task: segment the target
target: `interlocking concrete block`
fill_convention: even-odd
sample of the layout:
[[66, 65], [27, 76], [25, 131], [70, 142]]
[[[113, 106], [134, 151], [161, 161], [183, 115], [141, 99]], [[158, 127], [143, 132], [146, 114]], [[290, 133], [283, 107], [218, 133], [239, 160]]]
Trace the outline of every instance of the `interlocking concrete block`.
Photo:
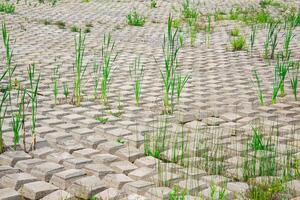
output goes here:
[[16, 168], [12, 168], [12, 167], [7, 165], [3, 165], [1, 166], [0, 167], [0, 178], [8, 174], [12, 174], [20, 172], [20, 170]]
[[119, 161], [120, 159], [119, 157], [111, 154], [107, 154], [103, 153], [105, 154], [97, 154], [91, 157], [92, 159], [95, 163], [104, 164], [109, 164], [116, 161]]
[[112, 154], [113, 154], [117, 151], [125, 147], [125, 145], [114, 141], [109, 141], [98, 145], [97, 148], [99, 150], [102, 152], [106, 152]]
[[139, 167], [146, 167], [153, 168], [156, 164], [158, 161], [159, 160], [151, 156], [146, 156], [148, 157], [143, 157], [136, 160], [135, 160], [134, 164]]
[[76, 200], [75, 196], [71, 194], [70, 193], [63, 190], [57, 190], [53, 192], [46, 196], [41, 199], [42, 200]]
[[59, 189], [55, 186], [53, 186], [53, 185], [43, 181], [36, 181], [38, 182], [33, 182], [25, 184], [20, 188], [20, 194], [26, 198], [28, 199], [35, 200], [40, 199], [53, 192]]
[[44, 148], [40, 148], [35, 150], [31, 152], [30, 153], [31, 156], [35, 158], [45, 159], [47, 155], [48, 155], [55, 152], [55, 149], [48, 147], [42, 147]]
[[5, 189], [0, 189], [0, 199], [3, 200], [21, 200], [23, 199], [21, 195], [16, 191], [10, 188], [3, 188]]
[[137, 180], [139, 181], [135, 181], [127, 183], [123, 186], [123, 191], [127, 192], [128, 193], [135, 193], [140, 195], [144, 195], [147, 190], [154, 186], [154, 184], [150, 182], [142, 180]]
[[76, 157], [85, 157], [89, 158], [94, 155], [100, 153], [100, 151], [94, 149], [88, 148], [84, 149], [83, 149], [76, 151], [75, 151], [71, 154]]
[[127, 196], [126, 193], [120, 190], [118, 190], [114, 188], [109, 188], [105, 190], [95, 195], [95, 196], [97, 199], [106, 200], [118, 200], [126, 197]]
[[55, 173], [52, 177], [50, 181], [50, 183], [58, 187], [63, 190], [67, 189], [73, 182], [80, 178], [82, 178], [86, 175], [85, 171], [84, 171], [80, 169], [70, 169], [57, 173]]
[[144, 153], [137, 149], [138, 148], [132, 147], [129, 146], [128, 148], [124, 148], [120, 149], [114, 153], [116, 154], [115, 155], [119, 156], [121, 159], [125, 159], [131, 162], [134, 162], [135, 160], [144, 156]]
[[54, 153], [47, 155], [46, 160], [60, 164], [63, 164], [64, 161], [70, 159], [74, 158], [74, 156], [67, 152], [63, 152], [61, 153]]
[[68, 169], [73, 169], [71, 168], [79, 169], [83, 168], [86, 164], [88, 164], [92, 163], [92, 160], [87, 158], [74, 158], [66, 160], [63, 163], [64, 166]]
[[100, 192], [104, 191], [106, 188], [103, 181], [99, 180], [101, 179], [95, 176], [88, 176], [79, 179], [72, 183], [72, 184], [68, 189], [69, 192], [77, 197], [85, 199], [88, 199]]
[[88, 164], [83, 168], [87, 174], [88, 175], [93, 175], [97, 176], [102, 179], [102, 178], [108, 174], [112, 174], [116, 172], [111, 168], [103, 164]]
[[8, 174], [4, 176], [0, 179], [0, 185], [2, 185], [2, 187], [8, 187], [12, 188], [16, 190], [19, 190], [20, 187], [27, 183], [33, 182], [39, 180], [37, 178], [27, 173], [16, 173], [14, 174]]
[[139, 168], [134, 170], [129, 173], [128, 174], [129, 177], [135, 180], [148, 180], [148, 178], [152, 177], [155, 173], [155, 169], [146, 167], [141, 167]]
[[6, 165], [15, 166], [15, 164], [19, 161], [33, 158], [28, 154], [22, 151], [6, 151], [0, 155], [0, 165]]
[[64, 167], [62, 165], [55, 163], [50, 162], [46, 162], [39, 165], [37, 165], [31, 170], [31, 174], [38, 178], [38, 179], [43, 180], [48, 182], [51, 178], [53, 174], [60, 172], [64, 170]]
[[138, 166], [136, 166], [130, 162], [128, 161], [116, 161], [118, 162], [114, 162], [110, 164], [111, 168], [113, 169], [118, 173], [123, 173], [127, 175], [132, 171], [138, 168], [136, 167]]
[[126, 183], [134, 181], [134, 180], [123, 174], [109, 174], [104, 177], [105, 184], [107, 185], [107, 186], [119, 189], [121, 189]]
[[47, 161], [37, 158], [32, 159], [22, 160], [16, 163], [15, 168], [17, 168], [23, 171], [24, 172], [30, 173], [33, 167], [40, 164], [44, 163]]

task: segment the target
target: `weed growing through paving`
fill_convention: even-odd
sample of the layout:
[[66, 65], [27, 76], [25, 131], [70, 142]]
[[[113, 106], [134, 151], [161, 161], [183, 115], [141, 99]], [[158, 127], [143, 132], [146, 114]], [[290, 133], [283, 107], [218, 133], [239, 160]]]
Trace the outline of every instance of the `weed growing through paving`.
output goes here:
[[157, 6], [157, 1], [155, 0], [151, 0], [150, 5], [151, 8], [156, 8]]
[[20, 136], [20, 132], [22, 125], [22, 121], [25, 120], [25, 117], [23, 109], [24, 109], [26, 90], [22, 91], [20, 87], [18, 90], [17, 100], [19, 100], [19, 96], [21, 91], [21, 101], [16, 103], [18, 104], [18, 110], [16, 113], [12, 114], [12, 127], [14, 135], [13, 141], [14, 143], [14, 150], [16, 150], [18, 143], [19, 145]]
[[7, 1], [3, 2], [0, 2], [0, 12], [2, 12], [10, 14], [15, 12], [15, 5], [12, 3], [10, 3]]
[[74, 89], [75, 105], [80, 106], [81, 98], [81, 86], [82, 80], [85, 74], [86, 70], [88, 64], [84, 65], [83, 63], [85, 51], [85, 34], [81, 34], [83, 33], [80, 31], [78, 37], [75, 36], [75, 54], [74, 73], [75, 73], [74, 76], [75, 80], [74, 81]]
[[198, 15], [198, 13], [197, 9], [191, 6], [189, 0], [183, 0], [182, 5], [182, 15], [184, 19], [188, 19], [192, 18], [197, 19]]
[[97, 117], [96, 120], [101, 123], [104, 124], [106, 124], [109, 120], [109, 118], [105, 117]]
[[284, 88], [285, 84], [285, 79], [290, 69], [292, 64], [289, 61], [289, 54], [288, 57], [284, 57], [283, 53], [279, 54], [277, 54], [277, 56], [275, 68], [275, 78], [279, 77], [279, 84], [280, 93], [282, 97], [285, 96], [285, 90]]
[[2, 93], [2, 97], [0, 103], [0, 153], [3, 153], [5, 149], [3, 137], [3, 126], [6, 115], [7, 108], [6, 101], [6, 100], [8, 96], [8, 92], [7, 91], [4, 91], [3, 95]]
[[241, 36], [231, 39], [230, 43], [233, 51], [239, 51], [244, 49], [246, 45], [246, 40], [244, 36]]
[[190, 78], [190, 76], [188, 75], [183, 76], [180, 74], [179, 76], [178, 74], [176, 80], [177, 84], [177, 88], [176, 86], [177, 92], [177, 103], [179, 103], [179, 102], [183, 88], [184, 88], [187, 82]]
[[296, 72], [295, 71], [293, 75], [292, 73], [292, 77], [290, 78], [290, 82], [293, 94], [295, 100], [297, 101], [298, 85], [299, 67], [298, 69], [297, 67]]
[[250, 51], [251, 55], [252, 55], [255, 42], [256, 34], [257, 26], [256, 25], [252, 25], [251, 27], [250, 42]]
[[100, 79], [100, 65], [98, 63], [94, 62], [93, 67], [93, 87], [94, 99], [96, 100], [98, 97], [98, 91]]
[[257, 86], [256, 89], [257, 87], [256, 91], [257, 89], [257, 95], [259, 100], [259, 104], [262, 105], [264, 105], [264, 98], [262, 86], [262, 82], [257, 71], [255, 70], [252, 71], [252, 72], [255, 79], [255, 82]]
[[64, 29], [65, 29], [66, 25], [65, 22], [61, 21], [56, 21], [58, 22], [53, 23], [59, 27], [57, 28]]
[[146, 21], [146, 17], [145, 17], [141, 15], [136, 11], [134, 10], [135, 11], [131, 11], [127, 16], [127, 22], [129, 25], [138, 26], [142, 26], [144, 25]]
[[108, 91], [111, 80], [111, 74], [113, 71], [113, 63], [116, 59], [118, 55], [119, 54], [115, 53], [115, 43], [112, 39], [112, 37], [110, 33], [108, 36], [104, 35], [104, 41], [101, 50], [102, 61], [101, 70], [101, 99], [106, 106], [108, 102]]
[[205, 42], [208, 47], [210, 44], [210, 38], [212, 31], [211, 21], [211, 17], [209, 14], [207, 17], [207, 24], [205, 28]]
[[57, 65], [57, 67], [53, 69], [52, 77], [53, 87], [53, 92], [55, 106], [57, 104], [58, 90], [58, 81], [60, 76], [59, 73], [59, 65]]
[[289, 58], [291, 53], [290, 49], [290, 45], [292, 40], [295, 36], [293, 33], [293, 31], [294, 27], [287, 27], [285, 32], [284, 43], [283, 52], [284, 50], [284, 56], [285, 58]]
[[69, 87], [67, 83], [65, 81], [63, 84], [63, 94], [67, 103], [68, 100], [69, 92]]
[[35, 75], [35, 65], [33, 64], [28, 67], [28, 76], [30, 84], [30, 90], [28, 94], [30, 98], [31, 104], [31, 130], [32, 140], [33, 138], [31, 149], [35, 150], [36, 148], [36, 134], [35, 132], [37, 119], [36, 116], [37, 108], [37, 104], [38, 90], [40, 79], [40, 74], [36, 80], [35, 81], [36, 76]]
[[134, 94], [137, 107], [138, 106], [140, 106], [141, 94], [141, 86], [144, 74], [144, 65], [141, 65], [140, 62], [140, 57], [138, 58], [136, 58], [133, 65], [131, 66], [129, 66], [130, 76], [134, 81]]
[[169, 200], [185, 200], [186, 198], [187, 192], [184, 190], [179, 190], [181, 189], [175, 186], [172, 190], [169, 195]]
[[80, 28], [75, 25], [72, 25], [70, 29], [71, 32], [77, 32], [77, 33], [81, 31]]
[[[278, 38], [279, 27], [278, 29], [279, 23], [277, 22], [272, 22], [268, 24], [268, 30], [265, 42], [264, 43], [264, 58], [269, 59], [269, 58], [273, 59], [274, 57], [275, 50], [277, 46], [278, 42], [277, 38]], [[270, 51], [270, 46], [271, 48], [271, 54]]]
[[193, 46], [194, 46], [196, 39], [197, 35], [196, 24], [196, 19], [192, 18], [189, 18], [188, 21], [188, 28], [190, 39], [190, 45]]
[[236, 27], [231, 30], [230, 31], [230, 35], [234, 37], [239, 36], [241, 31], [240, 30], [238, 27]]

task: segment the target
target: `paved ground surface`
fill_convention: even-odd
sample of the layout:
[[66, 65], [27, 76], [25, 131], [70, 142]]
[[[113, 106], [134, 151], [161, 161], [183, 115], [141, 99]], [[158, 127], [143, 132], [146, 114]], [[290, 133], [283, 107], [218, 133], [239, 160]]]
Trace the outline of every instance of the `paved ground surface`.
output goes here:
[[[175, 186], [188, 191], [189, 195], [185, 199], [213, 199], [209, 196], [214, 188], [219, 191], [226, 187], [225, 198], [242, 199], [249, 186], [249, 182], [243, 181], [241, 161], [246, 157], [243, 153], [245, 141], [252, 137], [251, 124], [259, 119], [265, 130], [264, 134], [278, 142], [281, 153], [274, 155], [276, 162], [283, 165], [283, 161], [286, 157], [286, 149], [292, 150], [292, 156], [300, 160], [300, 102], [294, 101], [289, 83], [285, 84], [287, 96], [279, 99], [277, 104], [270, 105], [274, 61], [267, 62], [261, 57], [266, 33], [265, 29], [258, 30], [254, 53], [251, 57], [246, 51], [234, 52], [229, 50], [230, 37], [228, 33], [234, 26], [239, 26], [245, 35], [249, 36], [249, 27], [232, 21], [213, 22], [214, 29], [209, 47], [205, 44], [203, 32], [198, 33], [194, 48], [190, 46], [188, 37], [180, 55], [181, 73], [191, 75], [175, 113], [168, 119], [165, 150], [161, 156], [165, 162], [144, 154], [144, 140], [146, 135], [152, 146], [157, 136], [158, 126], [162, 124], [160, 114], [162, 106], [162, 84], [159, 70], [163, 68], [162, 45], [167, 20], [170, 12], [174, 13], [174, 17], [181, 15], [172, 8], [180, 8], [180, 1], [158, 1], [158, 8], [151, 9], [148, 1], [93, 0], [87, 4], [77, 1], [63, 0], [53, 7], [46, 4], [25, 3], [21, 2], [17, 7], [15, 14], [0, 14], [1, 21], [5, 20], [10, 31], [11, 40], [15, 40], [13, 62], [18, 65], [15, 75], [24, 85], [28, 84], [26, 71], [28, 65], [34, 63], [41, 74], [40, 94], [38, 105], [37, 150], [27, 153], [9, 150], [0, 156], [0, 199], [21, 199], [21, 196], [30, 199], [73, 199], [74, 197], [86, 199], [94, 197], [101, 199], [168, 199], [169, 194]], [[92, 60], [100, 60], [100, 50], [103, 40], [103, 34], [112, 33], [119, 56], [115, 62], [109, 94], [110, 109], [94, 100], [93, 89]], [[69, 31], [73, 25], [84, 27], [92, 23], [91, 32], [86, 35], [86, 54], [85, 61], [90, 63], [85, 77], [82, 104], [78, 107], [65, 102], [62, 93], [62, 84], [67, 82], [72, 92], [73, 84], [74, 38], [77, 34]], [[145, 74], [142, 85], [142, 94], [141, 107], [136, 107], [133, 92], [133, 81], [130, 80], [129, 67], [139, 55], [145, 67]], [[235, 5], [247, 6], [258, 5], [258, 1], [239, 0], [208, 1], [199, 0], [197, 7], [201, 12], [206, 13], [216, 9], [229, 10]], [[259, 106], [252, 78], [252, 69], [257, 69], [261, 77], [267, 102], [265, 106]], [[146, 24], [142, 27], [127, 26], [126, 15], [134, 8], [147, 17]], [[56, 65], [61, 65], [59, 84], [60, 102], [54, 106], [51, 74]], [[290, 199], [300, 195], [300, 180], [293, 179], [285, 183], [290, 190], [286, 196]], [[293, 59], [300, 60], [300, 30], [298, 26], [292, 45]], [[6, 145], [12, 145], [12, 134], [10, 120], [6, 120], [3, 127]], [[176, 158], [184, 154], [185, 158], [176, 164], [165, 161], [174, 159], [174, 144], [176, 144]], [[107, 117], [108, 121], [105, 125], [97, 121], [96, 117]], [[31, 140], [29, 126], [29, 118], [27, 136], [27, 148]], [[273, 178], [280, 177], [283, 168], [278, 168]], [[59, 28], [55, 23], [60, 21], [65, 23], [65, 29]], [[282, 46], [283, 38], [280, 34], [278, 47]], [[288, 1], [298, 6], [300, 1]], [[267, 177], [257, 175], [257, 181]], [[279, 134], [273, 128], [278, 126]], [[184, 143], [184, 150], [178, 147]], [[45, 21], [52, 22], [45, 26]], [[1, 45], [1, 53], [5, 51]], [[293, 166], [295, 172], [298, 166]]]

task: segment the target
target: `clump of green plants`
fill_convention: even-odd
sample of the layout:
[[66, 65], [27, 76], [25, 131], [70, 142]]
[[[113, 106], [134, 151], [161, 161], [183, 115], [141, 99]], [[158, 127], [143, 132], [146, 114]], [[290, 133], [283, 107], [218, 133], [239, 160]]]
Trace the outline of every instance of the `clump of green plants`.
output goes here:
[[145, 17], [141, 15], [136, 11], [134, 10], [135, 11], [131, 11], [127, 16], [127, 22], [129, 25], [138, 26], [142, 26], [144, 25], [146, 21], [146, 17]]
[[205, 27], [205, 42], [208, 47], [210, 44], [210, 37], [212, 32], [211, 17], [209, 14], [207, 17], [207, 25]]
[[133, 81], [134, 79], [134, 92], [136, 104], [138, 106], [140, 106], [141, 94], [141, 86], [144, 74], [144, 66], [140, 64], [140, 58], [136, 58], [133, 66], [129, 66], [130, 76]]
[[217, 187], [215, 184], [212, 184], [210, 187], [210, 198], [214, 200], [224, 200], [225, 198], [225, 194], [226, 190], [225, 187], [223, 187], [219, 189]]
[[178, 187], [174, 187], [172, 191], [170, 192], [169, 196], [169, 200], [185, 200], [187, 194], [185, 190], [181, 191]]
[[65, 29], [66, 26], [65, 22], [62, 21], [58, 21], [54, 23], [57, 27], [61, 29]]
[[80, 106], [81, 98], [81, 88], [82, 80], [85, 74], [87, 66], [87, 63], [85, 66], [83, 63], [85, 52], [85, 36], [80, 30], [78, 37], [75, 36], [75, 57], [74, 70], [73, 70], [75, 74], [74, 75], [74, 96], [75, 100], [74, 101], [75, 105]]
[[150, 5], [151, 8], [156, 8], [157, 6], [157, 1], [155, 0], [151, 0]]
[[274, 181], [259, 183], [254, 183], [250, 188], [249, 192], [247, 193], [247, 197], [252, 200], [267, 200], [265, 199], [272, 200], [281, 199], [281, 194], [287, 190], [284, 186], [283, 182], [280, 180], [274, 180]]
[[65, 98], [66, 101], [68, 101], [69, 91], [69, 87], [67, 83], [65, 81], [63, 84], [63, 94]]
[[[14, 135], [13, 139], [14, 145], [14, 150], [16, 150], [18, 143], [19, 145], [20, 137], [20, 132], [23, 122], [24, 124], [25, 119], [25, 115], [24, 111], [25, 107], [25, 103], [26, 89], [23, 90], [22, 91], [20, 87], [18, 88], [17, 99], [18, 103], [17, 101], [18, 108], [17, 112], [12, 114], [12, 128]], [[21, 94], [20, 101], [19, 103], [19, 97]]]
[[115, 43], [112, 39], [112, 37], [110, 33], [108, 36], [104, 35], [104, 39], [103, 44], [101, 50], [102, 61], [101, 70], [101, 99], [106, 106], [108, 102], [108, 95], [109, 85], [111, 81], [111, 74], [114, 69], [113, 68], [113, 63], [117, 58], [118, 54], [116, 53], [115, 52]]
[[192, 18], [197, 19], [198, 15], [198, 13], [197, 9], [191, 6], [189, 0], [183, 0], [182, 5], [182, 15], [184, 19], [188, 19]]
[[238, 36], [240, 37], [232, 38], [230, 42], [233, 52], [234, 51], [239, 51], [244, 49], [246, 45], [246, 40], [244, 36]]
[[96, 120], [101, 123], [104, 124], [106, 124], [108, 122], [109, 118], [105, 117], [97, 117]]
[[252, 72], [255, 79], [255, 82], [257, 86], [257, 94], [259, 101], [260, 105], [264, 105], [264, 98], [262, 86], [262, 82], [257, 71], [255, 70], [252, 71]]
[[230, 31], [230, 35], [234, 37], [241, 35], [240, 34], [240, 29], [237, 27], [236, 27], [231, 30]]
[[163, 103], [164, 109], [164, 113], [168, 114], [169, 113], [173, 113], [175, 104], [174, 103], [174, 96], [175, 92], [177, 89], [181, 92], [183, 88], [177, 88], [177, 86], [183, 86], [186, 84], [180, 84], [184, 82], [182, 82], [181, 83], [176, 85], [177, 79], [177, 74], [176, 70], [177, 70], [179, 66], [178, 63], [178, 53], [181, 47], [181, 45], [179, 41], [178, 32], [178, 28], [173, 34], [172, 27], [172, 20], [171, 16], [169, 16], [168, 25], [168, 30], [167, 35], [164, 35], [163, 49], [165, 66], [164, 71], [162, 70], [160, 71], [164, 89]]
[[15, 12], [15, 5], [12, 3], [10, 3], [7, 1], [3, 2], [0, 2], [0, 12], [2, 12], [10, 14]]
[[73, 32], [80, 32], [80, 28], [75, 25], [72, 25], [70, 29], [72, 33]]

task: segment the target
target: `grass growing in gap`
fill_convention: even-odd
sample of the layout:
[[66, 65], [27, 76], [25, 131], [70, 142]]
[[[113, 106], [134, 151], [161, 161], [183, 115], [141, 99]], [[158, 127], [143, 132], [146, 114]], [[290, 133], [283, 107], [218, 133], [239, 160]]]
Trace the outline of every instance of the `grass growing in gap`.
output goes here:
[[144, 74], [144, 65], [141, 65], [140, 62], [140, 57], [138, 58], [136, 58], [133, 66], [129, 66], [130, 76], [134, 81], [134, 92], [136, 104], [138, 106], [140, 106], [141, 94], [141, 86]]
[[177, 92], [177, 103], [179, 103], [179, 102], [183, 88], [184, 88], [187, 82], [190, 78], [190, 76], [188, 75], [183, 76], [181, 75], [177, 75], [177, 79], [176, 77], [177, 83], [177, 88], [176, 86]]
[[235, 37], [240, 35], [240, 29], [237, 27], [233, 28], [230, 32], [230, 35]]
[[281, 54], [277, 54], [277, 56], [275, 68], [275, 78], [277, 77], [279, 78], [280, 86], [279, 84], [280, 93], [282, 97], [285, 96], [285, 90], [284, 88], [285, 84], [285, 79], [288, 73], [290, 68], [291, 68], [291, 63], [287, 61], [289, 61], [289, 55], [286, 59], [283, 54], [282, 52]]
[[0, 12], [2, 12], [10, 14], [15, 12], [15, 5], [12, 3], [10, 3], [7, 1], [3, 2], [0, 2]]
[[255, 70], [252, 71], [252, 72], [255, 79], [255, 80], [257, 87], [257, 97], [258, 95], [260, 105], [264, 105], [264, 97], [262, 87], [262, 82], [257, 71]]
[[84, 65], [83, 62], [85, 50], [85, 34], [81, 34], [83, 33], [80, 31], [78, 37], [75, 36], [75, 55], [76, 53], [74, 68], [75, 77], [74, 84], [74, 89], [75, 105], [80, 106], [81, 98], [81, 83], [84, 76], [88, 64]]
[[293, 33], [293, 31], [294, 27], [287, 27], [285, 32], [284, 43], [284, 49], [283, 47], [284, 51], [283, 49], [284, 53], [284, 57], [287, 58], [289, 57], [291, 53], [290, 49], [290, 45], [292, 40], [295, 36]]
[[252, 55], [255, 42], [256, 34], [257, 26], [256, 25], [252, 25], [251, 27], [250, 42], [250, 49], [251, 55]]
[[80, 32], [80, 28], [75, 25], [72, 25], [70, 29], [72, 33], [73, 32]]
[[96, 120], [103, 124], [106, 124], [108, 122], [109, 118], [105, 117], [97, 117]]
[[135, 11], [131, 11], [127, 16], [127, 22], [129, 25], [138, 26], [143, 26], [145, 24], [146, 20], [146, 18], [138, 13], [138, 12], [134, 10]]
[[112, 37], [110, 33], [108, 36], [104, 35], [104, 42], [101, 49], [102, 60], [101, 71], [101, 76], [102, 74], [101, 81], [101, 98], [104, 104], [106, 105], [108, 102], [108, 92], [109, 86], [111, 79], [111, 73], [113, 69], [112, 67], [113, 63], [116, 59], [118, 55], [118, 54], [114, 52], [115, 48], [115, 43], [112, 39]]
[[8, 93], [9, 92], [5, 91], [4, 92], [2, 95], [2, 97], [0, 103], [0, 153], [3, 153], [5, 149], [5, 147], [3, 137], [3, 126], [6, 115], [7, 107], [7, 105], [5, 105], [7, 97], [8, 97]]
[[[182, 43], [179, 38], [178, 33], [178, 29], [176, 29], [173, 33], [172, 26], [172, 20], [171, 16], [169, 16], [168, 23], [168, 29], [167, 36], [165, 33], [164, 37], [163, 48], [164, 58], [165, 70], [160, 70], [162, 81], [163, 81], [164, 93], [163, 99], [164, 113], [168, 114], [173, 113], [175, 104], [174, 103], [174, 95], [176, 90], [180, 92], [178, 93], [180, 94], [187, 80], [184, 79], [188, 79], [187, 76], [185, 78], [178, 81], [177, 78], [182, 78], [181, 76], [177, 76], [176, 70], [177, 70], [179, 66], [178, 63], [178, 53], [181, 47]], [[180, 84], [176, 84], [177, 81]], [[182, 88], [177, 88], [179, 86]]]
[[53, 93], [55, 105], [57, 104], [58, 90], [58, 80], [60, 75], [59, 74], [59, 65], [57, 65], [57, 67], [53, 69], [52, 79], [53, 85]]
[[205, 42], [207, 45], [208, 47], [210, 44], [210, 36], [212, 32], [211, 20], [211, 16], [209, 14], [207, 17], [207, 21], [208, 21], [206, 26], [205, 27]]
[[157, 1], [155, 0], [151, 0], [150, 5], [151, 8], [156, 8], [157, 6]]
[[[271, 58], [272, 60], [274, 57], [275, 49], [276, 49], [278, 42], [277, 38], [278, 38], [279, 27], [278, 29], [279, 23], [277, 22], [272, 22], [268, 24], [268, 30], [266, 39], [264, 43], [264, 57], [267, 59]], [[271, 55], [270, 52], [270, 45], [271, 47]]]
[[276, 180], [269, 183], [264, 183], [266, 182], [261, 183], [257, 183], [252, 186], [249, 191], [247, 195], [247, 197], [251, 200], [264, 200], [269, 199], [267, 200], [285, 199], [279, 194], [281, 194], [286, 191], [286, 188], [284, 186], [282, 181], [280, 180]]
[[36, 116], [37, 108], [37, 104], [38, 90], [40, 79], [40, 74], [36, 80], [35, 79], [35, 65], [33, 64], [28, 67], [28, 76], [30, 84], [30, 90], [28, 94], [30, 98], [31, 104], [31, 130], [32, 140], [33, 138], [31, 149], [35, 150], [36, 148], [36, 135], [35, 131], [37, 119]]
[[196, 39], [197, 35], [196, 24], [196, 19], [192, 18], [189, 18], [188, 20], [188, 24], [190, 40], [190, 45], [193, 46], [194, 46]]
[[192, 7], [191, 6], [189, 0], [183, 0], [182, 5], [182, 15], [184, 19], [188, 19], [192, 18], [197, 19], [198, 15], [198, 12], [196, 8]]
[[293, 94], [295, 100], [297, 101], [298, 97], [297, 99], [298, 87], [298, 82], [299, 68], [297, 68], [296, 71], [297, 72], [293, 74], [290, 80], [290, 82]]
[[185, 190], [181, 191], [178, 187], [175, 186], [171, 192], [170, 192], [169, 196], [169, 200], [185, 200], [186, 198], [187, 193], [186, 192]]
[[239, 37], [231, 39], [230, 43], [233, 51], [239, 51], [244, 49], [246, 45], [246, 40], [244, 36], [239, 36]]
[[65, 81], [63, 84], [63, 92], [66, 102], [68, 100], [69, 92], [69, 87], [67, 83]]

